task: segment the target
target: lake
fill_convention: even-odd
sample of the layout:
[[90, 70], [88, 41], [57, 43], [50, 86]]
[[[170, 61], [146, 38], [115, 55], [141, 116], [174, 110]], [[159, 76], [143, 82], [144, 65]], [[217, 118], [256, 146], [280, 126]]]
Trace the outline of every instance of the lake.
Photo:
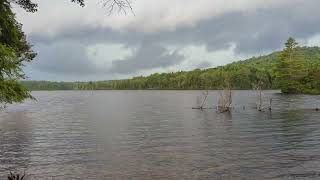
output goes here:
[[[27, 173], [33, 179], [134, 179], [138, 180], [149, 179], [320, 179], [320, 112], [311, 109], [320, 106], [320, 96], [298, 95], [283, 95], [276, 91], [264, 91], [263, 95], [267, 105], [271, 97], [273, 100], [273, 111], [259, 112], [254, 108], [258, 98], [255, 91], [235, 91], [233, 95], [233, 102], [234, 108], [231, 113], [219, 113], [213, 109], [200, 111], [191, 108], [196, 105], [202, 91], [64, 91], [42, 92], [32, 92], [38, 102], [30, 101], [17, 105], [10, 105], [7, 109], [0, 111], [0, 178], [5, 179], [9, 170]], [[209, 99], [206, 106], [213, 106], [219, 97], [217, 91], [210, 91]]]

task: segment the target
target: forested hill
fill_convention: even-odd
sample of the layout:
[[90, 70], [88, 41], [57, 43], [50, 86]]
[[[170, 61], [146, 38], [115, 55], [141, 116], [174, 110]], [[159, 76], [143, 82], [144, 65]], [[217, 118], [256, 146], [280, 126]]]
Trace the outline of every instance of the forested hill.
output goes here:
[[[245, 60], [239, 61], [223, 66], [201, 70], [199, 68], [192, 71], [184, 71], [169, 73], [156, 73], [146, 77], [135, 77], [131, 79], [105, 81], [89, 82], [70, 82], [72, 83], [63, 82], [27, 81], [22, 82], [29, 90], [94, 90], [117, 89], [175, 89], [180, 90], [203, 89], [221, 89], [227, 87], [231, 87], [234, 89], [252, 89], [256, 88], [271, 89], [276, 89], [280, 86], [277, 77], [276, 67], [282, 52], [275, 52], [265, 56], [255, 57]], [[295, 79], [298, 81], [307, 89], [307, 93], [320, 93], [320, 47], [299, 47], [295, 50], [299, 53], [299, 63], [303, 66], [306, 73], [302, 79]], [[297, 66], [288, 67], [286, 68], [296, 68]]]

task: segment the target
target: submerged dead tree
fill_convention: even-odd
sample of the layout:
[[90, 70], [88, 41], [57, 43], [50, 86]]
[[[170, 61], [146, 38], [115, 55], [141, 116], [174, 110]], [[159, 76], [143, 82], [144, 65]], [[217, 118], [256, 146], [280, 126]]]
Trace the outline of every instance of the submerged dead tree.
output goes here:
[[203, 91], [203, 95], [204, 97], [202, 102], [200, 108], [203, 109], [206, 102], [209, 94], [208, 90], [207, 89], [204, 93]]
[[256, 107], [258, 111], [262, 111], [264, 109], [263, 104], [262, 88], [262, 87], [260, 83], [255, 87], [255, 89], [257, 92], [258, 96], [258, 100], [256, 104]]
[[256, 85], [254, 85], [254, 90], [258, 91], [257, 92], [258, 99], [256, 105], [256, 109], [259, 111], [265, 111], [263, 110], [268, 109], [270, 112], [272, 109], [272, 98], [269, 99], [269, 106], [266, 106], [264, 102], [263, 93], [263, 89], [264, 85], [261, 79], [260, 79]]
[[219, 91], [219, 98], [218, 103], [217, 110], [222, 113], [225, 112], [230, 112], [232, 107], [232, 96], [233, 94], [231, 89], [224, 89], [226, 90]]
[[200, 97], [197, 98], [197, 102], [198, 106], [197, 107], [193, 107], [193, 109], [202, 109], [200, 110], [206, 109], [204, 106], [208, 98], [209, 92], [207, 89], [206, 92], [205, 90], [202, 94], [202, 95], [201, 99]]
[[232, 89], [231, 80], [230, 76], [226, 75], [224, 79], [225, 81], [225, 86], [222, 90], [218, 92], [219, 94], [218, 104], [217, 109], [220, 113], [229, 112], [231, 111], [232, 107], [232, 98], [233, 94]]

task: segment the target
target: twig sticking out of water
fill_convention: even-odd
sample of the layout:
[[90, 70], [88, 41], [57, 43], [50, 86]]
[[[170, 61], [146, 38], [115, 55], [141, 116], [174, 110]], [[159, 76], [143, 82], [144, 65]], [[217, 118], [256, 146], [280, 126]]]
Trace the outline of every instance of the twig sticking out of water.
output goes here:
[[204, 105], [207, 100], [209, 93], [207, 89], [203, 94], [204, 96], [204, 98], [201, 104], [200, 108], [203, 109], [204, 107]]
[[254, 87], [254, 90], [256, 90], [258, 95], [258, 101], [256, 103], [256, 109], [259, 111], [263, 111], [264, 107], [262, 91], [262, 84], [260, 80]]
[[268, 107], [269, 111], [272, 111], [272, 100], [274, 99], [270, 98], [269, 105], [269, 109]]

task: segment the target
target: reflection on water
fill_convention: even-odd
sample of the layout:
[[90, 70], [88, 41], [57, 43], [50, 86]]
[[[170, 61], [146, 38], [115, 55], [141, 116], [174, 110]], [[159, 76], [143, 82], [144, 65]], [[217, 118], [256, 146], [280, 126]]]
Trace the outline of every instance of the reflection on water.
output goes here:
[[[27, 169], [30, 161], [30, 153], [28, 150], [31, 143], [31, 133], [32, 131], [30, 125], [32, 122], [28, 116], [23, 112], [15, 112], [9, 114], [0, 124], [1, 129], [0, 130], [0, 143], [1, 141], [0, 150], [1, 154], [0, 159], [0, 168], [9, 170], [19, 168]], [[21, 121], [22, 118], [25, 121]]]
[[[35, 179], [139, 179], [297, 179], [320, 179], [320, 113], [308, 109], [315, 108], [320, 100], [319, 96], [294, 95], [284, 96], [273, 91], [264, 92], [266, 99], [272, 98], [274, 111], [270, 112], [259, 112], [253, 109], [256, 99], [255, 93], [248, 91], [236, 91], [234, 101], [235, 109], [230, 113], [221, 114], [211, 110], [192, 110], [191, 107], [195, 105], [197, 97], [201, 92], [197, 91], [100, 91], [90, 92], [63, 91], [59, 92], [34, 92], [39, 102], [28, 102], [10, 107], [0, 114], [0, 179], [6, 175], [9, 169], [23, 172], [24, 170]], [[216, 104], [216, 93], [212, 92], [208, 105]]]

